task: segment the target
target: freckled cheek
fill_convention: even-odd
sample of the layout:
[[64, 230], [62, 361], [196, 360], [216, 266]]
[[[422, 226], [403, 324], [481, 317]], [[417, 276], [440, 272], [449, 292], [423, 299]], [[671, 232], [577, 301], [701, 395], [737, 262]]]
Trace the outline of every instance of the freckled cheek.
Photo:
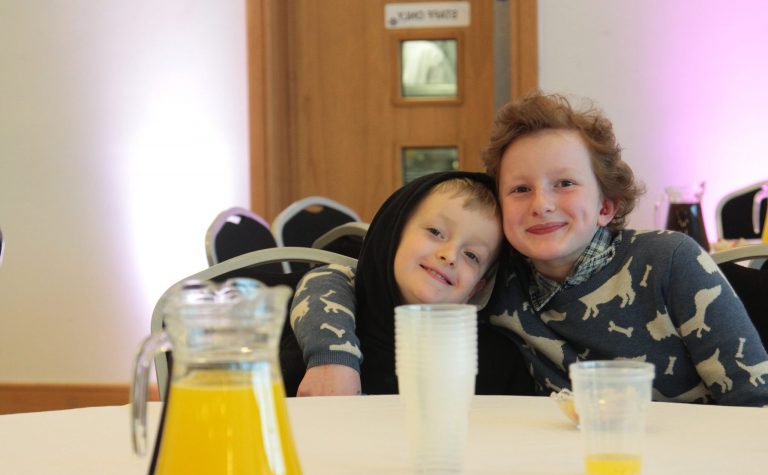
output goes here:
[[502, 214], [502, 226], [506, 235], [508, 229], [511, 230], [513, 226], [521, 225], [523, 214], [519, 209], [512, 207], [504, 207]]
[[510, 227], [505, 221], [505, 223], [503, 227], [503, 233], [505, 241], [509, 243], [514, 245], [515, 238], [514, 240], [515, 234], [514, 229], [511, 225]]
[[507, 223], [511, 221], [511, 220], [514, 215], [514, 208], [508, 204], [502, 203], [501, 207], [502, 217], [502, 223], [505, 227]]

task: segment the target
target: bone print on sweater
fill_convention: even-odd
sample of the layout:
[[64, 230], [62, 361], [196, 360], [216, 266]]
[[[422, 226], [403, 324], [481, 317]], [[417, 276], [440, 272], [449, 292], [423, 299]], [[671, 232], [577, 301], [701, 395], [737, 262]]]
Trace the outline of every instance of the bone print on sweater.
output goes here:
[[514, 255], [508, 265], [502, 265], [493, 296], [481, 316], [506, 329], [530, 363], [532, 373], [541, 394], [548, 394], [552, 388], [570, 387], [566, 369], [570, 363], [582, 359], [579, 355], [588, 355], [588, 359], [633, 359], [655, 363], [654, 399], [685, 402], [714, 402], [732, 405], [768, 405], [768, 384], [763, 376], [768, 368], [768, 356], [744, 308], [709, 255], [687, 236], [669, 231], [638, 232], [626, 230], [610, 263], [582, 284], [559, 292], [538, 312], [527, 303], [530, 269], [523, 259]]
[[301, 281], [294, 296], [290, 317], [290, 321], [308, 368], [324, 364], [342, 364], [359, 370], [361, 358], [360, 343], [355, 333], [355, 323], [354, 270], [346, 266], [330, 265], [310, 271]]

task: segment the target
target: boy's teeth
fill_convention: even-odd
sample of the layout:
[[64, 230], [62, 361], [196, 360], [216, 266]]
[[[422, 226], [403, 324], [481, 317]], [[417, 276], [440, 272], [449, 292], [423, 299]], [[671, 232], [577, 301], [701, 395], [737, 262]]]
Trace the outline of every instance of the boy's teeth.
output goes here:
[[443, 276], [435, 271], [430, 269], [429, 272], [433, 275], [448, 283], [447, 279]]

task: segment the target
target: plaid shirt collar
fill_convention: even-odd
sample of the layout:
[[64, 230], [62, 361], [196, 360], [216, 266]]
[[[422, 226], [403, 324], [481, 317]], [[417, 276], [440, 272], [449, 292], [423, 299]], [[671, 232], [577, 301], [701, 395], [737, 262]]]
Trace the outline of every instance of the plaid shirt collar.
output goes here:
[[621, 232], [614, 235], [607, 227], [599, 227], [591, 241], [574, 266], [571, 274], [562, 282], [552, 280], [540, 273], [531, 265], [533, 277], [529, 291], [532, 303], [535, 309], [539, 311], [560, 291], [583, 283], [609, 263], [614, 258], [616, 245], [621, 241]]

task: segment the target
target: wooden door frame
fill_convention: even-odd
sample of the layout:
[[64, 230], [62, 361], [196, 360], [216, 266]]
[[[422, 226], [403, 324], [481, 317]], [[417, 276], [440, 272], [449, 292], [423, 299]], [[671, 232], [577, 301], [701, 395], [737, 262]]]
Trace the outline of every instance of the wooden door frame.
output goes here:
[[289, 1], [279, 0], [246, 0], [247, 32], [247, 50], [249, 108], [251, 209], [270, 221], [292, 201], [293, 191], [291, 187], [291, 157], [289, 92], [290, 56], [288, 28], [289, 24]]
[[537, 0], [514, 0], [510, 2], [509, 15], [509, 36], [510, 46], [509, 50], [510, 80], [510, 97], [514, 100], [539, 88], [538, 71], [538, 35]]
[[[289, 28], [293, 2], [282, 0], [246, 0], [249, 107], [251, 209], [271, 220], [290, 203], [299, 198], [293, 188], [291, 175], [301, 172], [292, 170], [292, 134], [290, 123], [291, 38]], [[514, 99], [538, 88], [538, 53], [537, 0], [512, 0], [509, 6], [510, 58], [510, 97]]]

